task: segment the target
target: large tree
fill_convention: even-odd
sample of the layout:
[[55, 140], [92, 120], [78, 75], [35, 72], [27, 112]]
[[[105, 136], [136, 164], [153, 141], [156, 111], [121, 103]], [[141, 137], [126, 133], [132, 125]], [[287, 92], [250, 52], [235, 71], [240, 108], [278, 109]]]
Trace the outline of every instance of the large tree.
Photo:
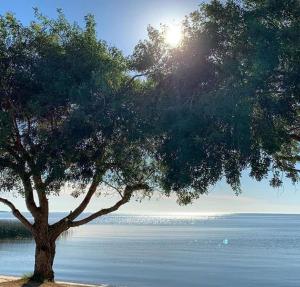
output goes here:
[[160, 126], [164, 131], [166, 139], [159, 148], [160, 160], [167, 167], [164, 182], [168, 188], [178, 190], [192, 187], [194, 191], [206, 192], [208, 187], [224, 176], [234, 189], [239, 193], [241, 172], [245, 169], [258, 181], [270, 175], [271, 186], [280, 186], [285, 175], [295, 183], [298, 179], [298, 170], [296, 164], [298, 159], [300, 134], [299, 124], [300, 76], [300, 2], [296, 0], [282, 1], [244, 0], [246, 1], [212, 1], [201, 6], [200, 9], [190, 14], [183, 23], [184, 36], [181, 44], [175, 48], [169, 47], [164, 39], [168, 28], [163, 26], [159, 30], [149, 27], [149, 39], [141, 42], [137, 45], [133, 57], [133, 63], [137, 70], [146, 74], [154, 82], [152, 94], [157, 100], [161, 113]]
[[[0, 197], [0, 201], [10, 207], [13, 213], [32, 233], [36, 243], [35, 279], [54, 280], [53, 265], [56, 238], [66, 230], [89, 222], [98, 217], [115, 211], [134, 196], [151, 196], [153, 188], [166, 195], [177, 193], [179, 203], [189, 203], [224, 177], [236, 192], [241, 191], [239, 182], [242, 170], [250, 168], [250, 175], [260, 180], [271, 171], [273, 175], [272, 185], [280, 184], [279, 174], [284, 172], [295, 181], [298, 175], [292, 158], [297, 152], [290, 130], [297, 124], [299, 60], [296, 37], [299, 7], [296, 1], [283, 5], [276, 1], [264, 6], [263, 1], [246, 1], [242, 4], [231, 1], [224, 5], [215, 0], [190, 15], [184, 23], [184, 38], [180, 46], [171, 49], [164, 41], [164, 33], [149, 27], [149, 40], [138, 43], [132, 58], [126, 60], [117, 49], [109, 47], [96, 37], [94, 19], [87, 15], [85, 29], [67, 22], [61, 12], [55, 21], [36, 13], [36, 21], [25, 27], [10, 14], [0, 17], [0, 188], [2, 192], [16, 192], [23, 196], [33, 219], [32, 223], [7, 199]], [[56, 194], [67, 184], [75, 197], [84, 193], [83, 201], [64, 218], [55, 223], [49, 223], [49, 195]], [[121, 197], [114, 205], [89, 215], [82, 214], [96, 193], [104, 195], [107, 190], [113, 190]], [[279, 44], [266, 55], [262, 52], [273, 42]], [[271, 24], [276, 26], [271, 37], [267, 32]], [[141, 74], [147, 79], [137, 80]], [[284, 74], [277, 74], [282, 67]], [[133, 78], [132, 71], [138, 73]]]
[[[154, 173], [151, 157], [152, 143], [142, 132], [144, 124], [140, 117], [139, 109], [134, 109], [142, 99], [137, 97], [144, 88], [128, 77], [128, 62], [117, 49], [108, 47], [103, 41], [98, 41], [96, 37], [94, 19], [87, 15], [85, 29], [69, 24], [61, 12], [56, 20], [47, 19], [36, 12], [37, 20], [26, 28], [9, 13], [0, 18], [0, 169], [1, 178], [0, 187], [2, 192], [11, 191], [17, 192], [24, 197], [28, 209], [34, 218], [32, 223], [9, 201], [1, 196], [0, 201], [10, 207], [14, 215], [32, 232], [36, 245], [34, 278], [53, 280], [54, 276], [52, 268], [55, 252], [55, 241], [61, 233], [70, 228], [87, 223], [100, 216], [114, 211], [127, 202], [135, 191], [143, 191], [146, 195], [150, 190], [150, 179]], [[48, 195], [59, 194], [61, 187], [68, 185], [74, 196], [85, 193], [84, 198], [77, 208], [58, 222], [50, 225]], [[107, 192], [105, 186], [118, 191], [120, 198], [113, 206], [98, 211], [81, 219], [77, 219], [85, 209], [96, 192]], [[35, 192], [38, 200], [35, 202]]]

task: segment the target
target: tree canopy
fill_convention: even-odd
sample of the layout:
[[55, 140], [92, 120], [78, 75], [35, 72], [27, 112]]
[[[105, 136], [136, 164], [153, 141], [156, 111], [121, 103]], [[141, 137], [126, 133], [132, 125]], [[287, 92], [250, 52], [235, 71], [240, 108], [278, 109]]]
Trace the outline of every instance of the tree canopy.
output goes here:
[[[43, 182], [47, 193], [53, 192], [58, 193], [62, 185], [68, 182], [83, 187], [97, 175], [99, 183], [104, 175], [114, 178], [114, 182], [125, 181], [129, 184], [134, 184], [137, 179], [144, 176], [141, 172], [143, 165], [149, 165], [145, 162], [143, 146], [145, 142], [141, 131], [142, 122], [133, 106], [135, 97], [142, 88], [139, 84], [133, 85], [128, 74], [128, 62], [117, 49], [108, 47], [105, 42], [97, 40], [93, 16], [86, 16], [86, 29], [68, 23], [60, 11], [58, 20], [51, 20], [36, 13], [38, 22], [32, 22], [29, 27], [23, 27], [10, 13], [1, 18], [1, 138], [0, 144], [1, 160], [1, 190], [10, 190], [17, 187], [22, 192], [25, 178], [32, 179], [36, 176]], [[114, 173], [118, 173], [119, 180]], [[140, 167], [135, 169], [136, 164]]]
[[[132, 56], [127, 58], [117, 49], [97, 38], [94, 17], [86, 15], [84, 28], [68, 22], [60, 10], [57, 19], [49, 19], [36, 11], [35, 21], [25, 26], [9, 13], [0, 17], [0, 192], [16, 192], [22, 195], [34, 220], [33, 224], [7, 199], [0, 197], [0, 202], [10, 207], [15, 215], [33, 234], [37, 245], [35, 275], [51, 280], [55, 277], [52, 268], [55, 252], [55, 241], [64, 230], [87, 223], [96, 218], [116, 210], [133, 197], [151, 196], [153, 189], [165, 195], [176, 194], [180, 204], [188, 204], [224, 177], [236, 193], [241, 192], [240, 179], [243, 170], [248, 170], [253, 178], [260, 180], [271, 174], [271, 186], [280, 186], [283, 174], [294, 182], [298, 180], [298, 144], [300, 137], [299, 111], [300, 11], [299, 1], [273, 1], [246, 0], [242, 1], [211, 1], [186, 17], [183, 23], [184, 38], [178, 47], [171, 47], [165, 42], [165, 31], [148, 27], [149, 39], [139, 42]], [[53, 224], [48, 223], [50, 194], [59, 194], [62, 187], [68, 185], [74, 197], [84, 193], [81, 203], [64, 218]], [[109, 189], [121, 196], [115, 204], [79, 219], [96, 193], [104, 195]]]
[[282, 176], [286, 175], [295, 183], [298, 178], [295, 158], [298, 153], [299, 110], [299, 58], [300, 6], [299, 1], [227, 1], [212, 1], [186, 17], [183, 26], [184, 39], [177, 48], [168, 47], [164, 40], [164, 27], [160, 30], [149, 27], [149, 40], [141, 41], [136, 47], [133, 57], [134, 65], [138, 70], [147, 74], [154, 84], [152, 95], [157, 98], [158, 106], [161, 115], [160, 126], [165, 134], [165, 140], [159, 148], [160, 160], [167, 167], [163, 182], [168, 189], [179, 190], [194, 190], [194, 196], [206, 192], [208, 188], [224, 177], [236, 192], [240, 192], [240, 182], [241, 172], [246, 169], [250, 171], [250, 175], [259, 181], [271, 174], [271, 185], [278, 186], [282, 183]]
[[[0, 23], [1, 41], [1, 107], [0, 120], [1, 191], [17, 190], [24, 195], [29, 205], [29, 192], [24, 186], [44, 189], [46, 194], [58, 193], [63, 185], [68, 184], [76, 188], [72, 194], [76, 196], [95, 180], [98, 186], [103, 184], [118, 191], [127, 185], [145, 188], [147, 195], [154, 186], [166, 195], [177, 192], [180, 202], [187, 203], [224, 177], [236, 192], [240, 192], [240, 177], [243, 170], [250, 168], [250, 175], [260, 181], [271, 172], [273, 176], [270, 184], [277, 186], [281, 184], [281, 174], [284, 173], [295, 182], [297, 178], [298, 129], [299, 75], [299, 1], [262, 1], [226, 2], [212, 1], [189, 15], [183, 23], [184, 38], [181, 44], [174, 48], [169, 47], [164, 38], [164, 33], [149, 26], [149, 39], [139, 43], [130, 59], [124, 57], [120, 51], [97, 39], [94, 20], [91, 15], [87, 15], [85, 29], [68, 22], [60, 10], [57, 20], [47, 19], [36, 10], [36, 19], [26, 28], [11, 14], [2, 15]], [[136, 71], [147, 77], [144, 82], [129, 76], [131, 71]]]

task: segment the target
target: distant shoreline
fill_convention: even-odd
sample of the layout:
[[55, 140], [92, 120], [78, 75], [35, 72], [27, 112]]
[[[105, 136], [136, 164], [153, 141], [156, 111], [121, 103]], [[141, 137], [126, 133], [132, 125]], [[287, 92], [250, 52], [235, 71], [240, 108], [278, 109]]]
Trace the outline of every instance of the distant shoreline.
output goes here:
[[[107, 216], [175, 216], [173, 217], [180, 216], [220, 216], [241, 215], [300, 215], [300, 213], [287, 213], [265, 212], [202, 212], [204, 213], [198, 212], [164, 212], [142, 213], [126, 213], [116, 212], [111, 214]], [[68, 212], [60, 211], [51, 211], [50, 214], [68, 214]], [[12, 214], [12, 212], [10, 211], [1, 211], [0, 209], [0, 213]], [[22, 213], [31, 215], [29, 211], [21, 211]], [[90, 214], [93, 212], [85, 212], [82, 214]]]

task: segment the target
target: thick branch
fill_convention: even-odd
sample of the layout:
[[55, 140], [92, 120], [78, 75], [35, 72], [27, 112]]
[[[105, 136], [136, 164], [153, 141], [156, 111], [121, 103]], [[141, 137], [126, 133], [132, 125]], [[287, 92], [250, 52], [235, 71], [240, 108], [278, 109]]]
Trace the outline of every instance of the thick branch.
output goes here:
[[14, 216], [28, 229], [32, 232], [33, 232], [33, 227], [32, 225], [20, 212], [13, 204], [13, 203], [4, 198], [0, 198], [0, 202], [6, 205], [11, 209]]
[[72, 212], [67, 216], [62, 219], [56, 223], [50, 226], [50, 231], [51, 229], [50, 235], [54, 240], [64, 231], [72, 227], [79, 226], [87, 223], [98, 217], [102, 216], [115, 211], [121, 206], [129, 201], [134, 191], [144, 189], [149, 189], [148, 185], [144, 184], [138, 184], [131, 186], [127, 186], [124, 191], [121, 199], [114, 205], [112, 207], [103, 209], [81, 220], [72, 221], [77, 217], [84, 211], [90, 201], [98, 186], [101, 180], [95, 178], [92, 183], [88, 192], [85, 198], [81, 204]]
[[47, 211], [48, 207], [48, 201], [47, 199], [45, 189], [46, 191], [46, 184], [42, 181], [41, 174], [34, 161], [30, 154], [25, 149], [22, 145], [20, 146], [22, 155], [22, 159], [27, 162], [30, 168], [32, 176], [33, 176], [33, 180], [38, 197], [40, 206], [43, 210]]
[[132, 77], [131, 78], [126, 84], [124, 88], [120, 91], [122, 92], [119, 92], [119, 94], [127, 92], [127, 91], [130, 87], [132, 83], [133, 83], [135, 79], [141, 77], [149, 75], [149, 72], [144, 72], [146, 73], [138, 74], [137, 74]]
[[38, 217], [39, 215], [39, 211], [34, 200], [33, 191], [33, 190], [30, 179], [28, 176], [22, 175], [21, 178], [23, 183], [25, 194], [25, 198], [27, 209], [30, 211], [34, 218]]
[[131, 197], [132, 193], [132, 192], [128, 193], [124, 194], [124, 195], [121, 200], [120, 200], [114, 205], [112, 207], [103, 209], [81, 220], [70, 222], [69, 225], [70, 227], [74, 227], [82, 225], [88, 223], [93, 220], [101, 216], [108, 214], [117, 210], [123, 205], [129, 201]]
[[148, 185], [142, 184], [137, 184], [133, 186], [127, 186], [124, 191], [122, 198], [114, 205], [109, 208], [102, 209], [95, 213], [94, 213], [87, 217], [81, 220], [70, 222], [69, 225], [70, 227], [74, 227], [82, 225], [88, 223], [93, 220], [104, 215], [108, 214], [117, 210], [123, 205], [130, 201], [132, 195], [134, 191], [144, 189], [149, 189]]
[[97, 176], [93, 179], [93, 181], [85, 197], [81, 203], [74, 211], [69, 214], [68, 219], [71, 221], [77, 218], [85, 209], [88, 205], [92, 197], [95, 193], [100, 182], [100, 178], [101, 177]]
[[34, 161], [27, 151], [26, 151], [22, 145], [21, 144], [22, 157], [28, 164], [31, 170], [32, 176], [33, 174], [33, 179], [35, 187], [39, 200], [39, 204], [41, 208], [47, 212], [48, 208], [48, 202], [45, 191], [46, 187], [45, 183], [42, 180], [41, 175], [34, 162]]
[[[19, 128], [16, 116], [13, 110], [11, 114], [16, 136], [15, 148], [19, 152], [21, 157], [19, 161], [24, 166], [25, 162], [27, 162], [29, 166], [34, 177], [34, 181], [36, 189], [39, 199], [40, 207], [47, 212], [48, 202], [46, 197], [45, 190], [40, 174], [36, 168], [35, 163], [33, 159], [30, 154], [23, 145], [22, 138]], [[31, 187], [30, 179], [23, 179], [26, 177], [22, 175], [22, 180], [24, 185], [25, 191], [26, 203], [29, 210], [34, 216], [37, 214], [37, 207], [34, 201], [33, 194], [32, 185]], [[30, 131], [30, 124], [28, 119], [28, 131]], [[13, 103], [11, 104], [14, 109]]]
[[46, 194], [46, 186], [42, 180], [40, 174], [33, 173], [33, 181], [35, 185], [35, 189], [37, 193], [39, 199], [39, 203], [41, 211], [45, 213], [48, 213], [48, 200]]
[[59, 221], [56, 223], [52, 225], [52, 227], [54, 230], [58, 228], [60, 229], [62, 225], [63, 226], [67, 224], [65, 223], [72, 221], [78, 217], [85, 209], [88, 205], [93, 195], [94, 195], [101, 180], [101, 175], [97, 174], [94, 178], [85, 197], [79, 206], [72, 212], [67, 216], [63, 218]]
[[25, 171], [25, 169], [24, 165], [14, 163], [8, 159], [2, 158], [0, 160], [0, 167], [12, 169], [15, 173], [19, 175], [22, 181], [24, 187], [26, 204], [27, 207], [34, 217], [38, 215], [38, 210], [34, 200], [32, 187], [31, 184], [30, 179], [28, 175]]
[[126, 86], [127, 87], [137, 78], [149, 75], [149, 72], [144, 72], [146, 73], [137, 74], [132, 77], [128, 82]]

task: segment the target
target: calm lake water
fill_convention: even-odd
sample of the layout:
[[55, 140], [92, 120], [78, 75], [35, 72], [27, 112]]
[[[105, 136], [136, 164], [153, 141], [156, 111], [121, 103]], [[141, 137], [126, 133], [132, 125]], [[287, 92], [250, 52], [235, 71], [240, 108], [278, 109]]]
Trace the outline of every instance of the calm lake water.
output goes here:
[[[104, 283], [114, 286], [143, 287], [222, 287], [226, 286], [235, 287], [269, 287], [300, 287], [300, 215], [233, 214], [217, 216], [161, 216], [113, 215], [95, 221], [91, 224], [75, 229], [69, 237], [61, 239], [57, 242], [57, 256], [55, 262], [56, 280], [62, 280], [89, 283]], [[0, 241], [0, 274], [21, 275], [32, 271], [34, 250], [34, 243], [29, 240], [17, 240], [13, 241]], [[0, 214], [0, 219], [11, 218], [9, 214]], [[52, 215], [53, 220], [63, 216], [57, 213]]]

